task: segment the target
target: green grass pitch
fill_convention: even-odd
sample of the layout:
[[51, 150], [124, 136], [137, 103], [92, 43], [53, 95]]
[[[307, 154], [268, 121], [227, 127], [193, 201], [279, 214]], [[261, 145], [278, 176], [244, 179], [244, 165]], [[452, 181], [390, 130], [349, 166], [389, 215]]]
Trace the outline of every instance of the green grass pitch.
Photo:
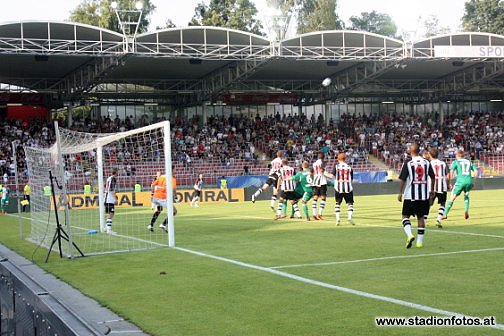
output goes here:
[[[504, 331], [491, 328], [433, 327], [376, 327], [374, 318], [379, 316], [402, 317], [440, 315], [422, 309], [426, 307], [477, 317], [495, 316], [498, 324], [504, 324], [504, 216], [502, 210], [503, 190], [471, 192], [470, 220], [463, 220], [463, 198], [457, 199], [444, 229], [436, 229], [433, 219], [438, 209], [434, 205], [423, 248], [404, 249], [405, 235], [401, 227], [401, 205], [394, 195], [355, 197], [355, 226], [344, 223], [336, 228], [334, 217], [334, 198], [328, 201], [324, 221], [272, 220], [274, 214], [269, 207], [269, 202], [216, 204], [192, 208], [187, 205], [177, 206], [176, 227], [176, 243], [178, 247], [204, 254], [198, 255], [179, 249], [162, 248], [153, 250], [101, 255], [71, 260], [58, 258], [53, 252], [48, 264], [43, 263], [47, 250], [35, 249], [35, 245], [19, 239], [18, 219], [13, 216], [0, 216], [0, 242], [37, 263], [42, 267], [118, 313], [152, 335], [469, 335], [503, 335]], [[145, 223], [150, 219], [151, 211], [118, 209], [114, 226], [120, 232], [120, 215], [145, 217]], [[395, 299], [419, 305], [415, 309], [379, 298]], [[342, 205], [342, 219], [346, 219], [346, 205]], [[24, 222], [24, 232], [28, 232], [29, 223]], [[220, 261], [210, 256], [227, 258]]]

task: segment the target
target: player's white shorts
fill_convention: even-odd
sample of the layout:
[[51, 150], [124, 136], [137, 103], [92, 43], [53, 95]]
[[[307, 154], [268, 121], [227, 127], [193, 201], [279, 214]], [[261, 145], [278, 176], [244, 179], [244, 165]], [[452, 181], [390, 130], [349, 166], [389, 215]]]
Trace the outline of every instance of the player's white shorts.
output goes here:
[[152, 202], [157, 205], [165, 208], [167, 207], [167, 201], [166, 199], [152, 198]]

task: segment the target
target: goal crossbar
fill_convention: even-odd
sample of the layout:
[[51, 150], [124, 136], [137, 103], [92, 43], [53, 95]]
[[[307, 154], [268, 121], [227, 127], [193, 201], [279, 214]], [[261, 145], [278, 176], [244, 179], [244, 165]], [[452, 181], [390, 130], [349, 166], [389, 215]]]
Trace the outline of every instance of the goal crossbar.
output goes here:
[[[74, 131], [58, 127], [56, 123], [56, 143], [48, 148], [25, 147], [30, 175], [30, 183], [34, 200], [32, 218], [32, 241], [38, 241], [42, 246], [47, 245], [43, 232], [52, 226], [44, 227], [45, 217], [54, 211], [70, 211], [71, 215], [66, 218], [67, 232], [72, 232], [71, 228], [80, 226], [89, 230], [76, 233], [75, 239], [81, 242], [92, 237], [89, 233], [99, 232], [95, 241], [103, 240], [105, 245], [101, 248], [94, 246], [86, 251], [86, 244], [82, 243], [86, 254], [110, 253], [115, 251], [134, 250], [164, 246], [175, 247], [175, 234], [173, 214], [173, 197], [170, 128], [169, 121], [163, 121], [154, 124], [122, 132], [97, 134]], [[128, 209], [122, 211], [122, 207], [142, 206], [146, 208], [147, 196], [150, 204], [150, 193], [140, 189], [149, 189], [156, 169], [166, 176], [167, 212], [159, 218], [166, 221], [168, 234], [160, 230], [147, 233], [146, 224], [151, 220], [150, 215], [128, 215]], [[121, 173], [118, 179], [120, 186], [118, 202], [118, 212], [125, 212], [124, 216], [117, 217], [117, 232], [112, 237], [101, 234], [105, 229], [105, 181], [113, 168], [124, 170], [126, 166], [131, 167], [138, 173]], [[48, 196], [43, 194], [42, 189], [49, 183], [46, 174], [49, 169], [57, 173], [57, 177], [66, 187], [57, 191], [56, 199], [70, 204], [76, 197], [86, 201], [85, 206], [73, 208], [59, 204], [57, 210], [47, 202]], [[90, 184], [94, 185], [95, 193], [82, 194], [82, 188]], [[73, 256], [71, 245], [64, 253]], [[125, 205], [121, 206], [121, 197], [127, 197]], [[135, 246], [124, 241], [139, 242]], [[116, 160], [115, 155], [121, 155], [121, 159]], [[148, 214], [148, 209], [139, 211]], [[93, 222], [99, 226], [93, 229]], [[136, 185], [141, 186], [137, 192]], [[132, 156], [123, 157], [127, 153]], [[114, 243], [122, 239], [122, 243]], [[138, 196], [143, 200], [139, 203]], [[142, 246], [145, 242], [147, 247]]]

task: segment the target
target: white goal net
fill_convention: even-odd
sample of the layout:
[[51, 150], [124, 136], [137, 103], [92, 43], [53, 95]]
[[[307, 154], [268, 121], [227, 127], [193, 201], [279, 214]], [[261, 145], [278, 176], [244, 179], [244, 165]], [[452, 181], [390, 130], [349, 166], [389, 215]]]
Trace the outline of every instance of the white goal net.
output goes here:
[[[56, 128], [57, 143], [48, 149], [25, 147], [31, 190], [31, 231], [29, 240], [56, 251], [60, 249], [56, 234], [59, 222], [63, 235], [61, 250], [64, 255], [71, 257], [80, 255], [80, 251], [86, 255], [155, 248], [174, 245], [173, 197], [172, 193], [171, 178], [167, 178], [167, 207], [157, 217], [152, 230], [147, 227], [151, 222], [156, 209], [151, 202], [151, 184], [159, 173], [171, 177], [171, 172], [170, 123], [166, 121], [130, 131], [110, 134], [91, 134]], [[115, 211], [112, 220], [112, 232], [106, 232], [106, 222], [110, 216], [106, 213], [105, 204], [106, 180], [117, 170], [116, 197]], [[166, 231], [159, 227], [163, 222], [168, 223]]]

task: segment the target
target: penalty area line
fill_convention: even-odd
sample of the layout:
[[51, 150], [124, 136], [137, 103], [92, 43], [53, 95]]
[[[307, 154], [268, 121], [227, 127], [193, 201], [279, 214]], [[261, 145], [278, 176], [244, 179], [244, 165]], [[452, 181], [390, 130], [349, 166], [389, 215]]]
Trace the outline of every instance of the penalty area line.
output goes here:
[[[352, 289], [323, 282], [307, 278], [270, 268], [260, 266], [246, 263], [235, 260], [217, 256], [179, 247], [173, 247], [177, 250], [195, 255], [225, 262], [248, 268], [257, 270], [287, 278], [309, 284], [342, 292], [352, 294], [363, 297], [395, 304], [427, 312], [441, 315], [471, 318], [476, 318], [471, 316], [455, 312], [440, 309], [402, 300], [389, 297]], [[504, 324], [496, 324], [488, 327], [501, 330], [504, 330]]]
[[331, 265], [346, 264], [355, 263], [377, 261], [399, 259], [404, 259], [420, 257], [425, 257], [438, 256], [459, 254], [470, 253], [486, 252], [493, 251], [500, 251], [504, 250], [504, 246], [500, 248], [492, 248], [472, 250], [455, 251], [449, 252], [430, 253], [426, 254], [408, 255], [404, 255], [383, 257], [363, 259], [349, 260], [344, 261], [324, 262], [317, 263], [295, 264], [290, 265], [272, 266], [268, 268], [275, 269], [295, 268], [302, 267], [320, 266]]
[[[477, 236], [495, 238], [499, 238], [504, 239], [504, 236], [488, 234], [473, 233], [469, 232], [457, 231], [453, 231], [441, 229], [429, 229], [428, 232], [431, 233], [438, 233], [453, 234], [464, 235]], [[360, 226], [374, 227], [379, 228], [384, 228], [403, 229], [403, 227], [401, 226], [380, 225], [368, 224], [360, 224]]]

